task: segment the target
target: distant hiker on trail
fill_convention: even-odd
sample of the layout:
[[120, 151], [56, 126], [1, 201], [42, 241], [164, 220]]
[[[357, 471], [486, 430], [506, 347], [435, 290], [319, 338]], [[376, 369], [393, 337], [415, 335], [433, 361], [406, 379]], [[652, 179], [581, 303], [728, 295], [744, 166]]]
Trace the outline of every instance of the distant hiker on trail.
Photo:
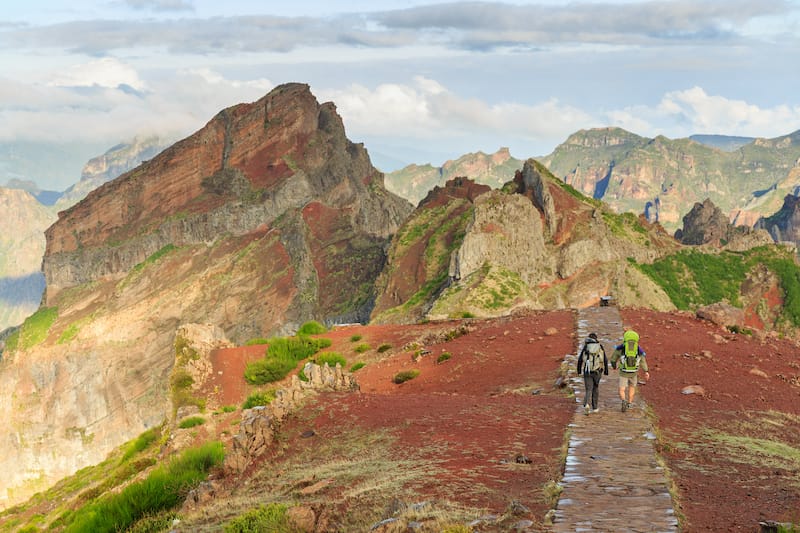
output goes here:
[[634, 330], [626, 330], [623, 336], [623, 343], [616, 346], [611, 358], [612, 368], [616, 369], [619, 361], [619, 394], [622, 404], [620, 409], [624, 412], [633, 405], [638, 379], [638, 372], [640, 367], [644, 372], [646, 381], [650, 377], [646, 360], [646, 353], [639, 345], [639, 336]]
[[579, 355], [577, 365], [577, 373], [583, 375], [585, 386], [584, 410], [586, 415], [589, 415], [591, 402], [591, 412], [598, 412], [599, 386], [602, 374], [608, 375], [608, 359], [603, 347], [598, 340], [596, 333], [590, 333]]

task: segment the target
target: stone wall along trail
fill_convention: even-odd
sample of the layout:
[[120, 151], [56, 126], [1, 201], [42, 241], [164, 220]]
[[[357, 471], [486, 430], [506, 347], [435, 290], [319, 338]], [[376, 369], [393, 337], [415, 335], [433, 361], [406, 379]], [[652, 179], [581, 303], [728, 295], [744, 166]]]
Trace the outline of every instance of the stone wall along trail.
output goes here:
[[[610, 368], [608, 377], [604, 375], [600, 385], [599, 412], [586, 415], [583, 409], [584, 385], [582, 376], [575, 375], [577, 354], [589, 333], [595, 332], [610, 359], [615, 345], [621, 342], [623, 330], [620, 314], [615, 306], [584, 308], [578, 312], [578, 345], [574, 353], [566, 357], [572, 371], [570, 382], [576, 393], [576, 407], [573, 421], [570, 425], [571, 434], [562, 485], [563, 489], [555, 512], [553, 532], [596, 531], [621, 532], [674, 532], [679, 531], [664, 471], [657, 461], [654, 446], [655, 437], [652, 426], [646, 414], [643, 400], [637, 391], [635, 405], [623, 413], [618, 393], [618, 372]], [[647, 351], [647, 338], [642, 338], [642, 345]]]

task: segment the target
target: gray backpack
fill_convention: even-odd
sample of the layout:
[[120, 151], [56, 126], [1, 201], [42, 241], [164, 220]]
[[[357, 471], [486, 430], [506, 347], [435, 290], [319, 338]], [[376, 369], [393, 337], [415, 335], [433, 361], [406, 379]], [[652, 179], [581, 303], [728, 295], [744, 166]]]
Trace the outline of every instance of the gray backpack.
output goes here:
[[585, 345], [585, 355], [586, 359], [584, 363], [584, 373], [599, 372], [603, 372], [604, 366], [604, 360], [602, 347], [599, 342], [592, 342]]

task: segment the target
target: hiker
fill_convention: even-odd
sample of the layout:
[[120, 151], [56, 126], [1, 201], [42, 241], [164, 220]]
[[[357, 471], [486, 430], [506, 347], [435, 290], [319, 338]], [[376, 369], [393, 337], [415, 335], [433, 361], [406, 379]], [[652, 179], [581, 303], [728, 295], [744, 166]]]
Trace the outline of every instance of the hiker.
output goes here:
[[577, 373], [583, 375], [585, 386], [584, 411], [587, 416], [590, 411], [590, 402], [592, 412], [598, 412], [599, 386], [602, 374], [608, 375], [608, 359], [601, 343], [598, 341], [596, 333], [590, 333], [579, 355], [577, 365]]
[[611, 358], [612, 368], [616, 369], [619, 362], [619, 395], [622, 403], [620, 409], [624, 412], [633, 405], [638, 379], [638, 372], [640, 367], [644, 372], [646, 381], [650, 377], [646, 360], [646, 353], [639, 345], [639, 336], [634, 330], [626, 330], [623, 335], [623, 343], [616, 346]]

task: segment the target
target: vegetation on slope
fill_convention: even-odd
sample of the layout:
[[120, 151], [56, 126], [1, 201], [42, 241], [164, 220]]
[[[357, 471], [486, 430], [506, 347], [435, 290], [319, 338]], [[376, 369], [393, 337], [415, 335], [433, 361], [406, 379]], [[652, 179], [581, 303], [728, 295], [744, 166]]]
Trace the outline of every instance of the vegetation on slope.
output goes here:
[[784, 297], [781, 319], [787, 326], [800, 327], [800, 268], [792, 252], [785, 248], [773, 246], [762, 246], [743, 252], [724, 251], [718, 254], [705, 253], [693, 249], [683, 250], [648, 264], [633, 264], [663, 288], [678, 309], [690, 310], [700, 306], [723, 301], [735, 306], [741, 306], [740, 298], [742, 285], [748, 274], [758, 265], [764, 265], [778, 277]]

